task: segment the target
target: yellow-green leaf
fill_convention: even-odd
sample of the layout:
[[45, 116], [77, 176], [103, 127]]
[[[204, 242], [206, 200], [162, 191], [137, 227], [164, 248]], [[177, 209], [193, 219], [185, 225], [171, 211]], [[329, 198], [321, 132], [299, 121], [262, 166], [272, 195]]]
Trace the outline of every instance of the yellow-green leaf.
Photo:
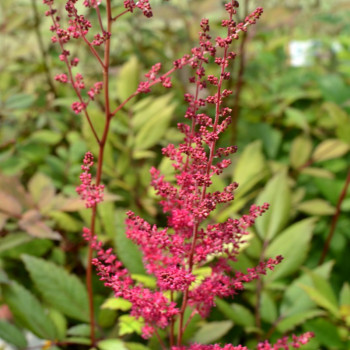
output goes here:
[[134, 333], [141, 334], [142, 329], [144, 325], [144, 322], [142, 318], [138, 318], [138, 319], [132, 316], [128, 315], [122, 315], [119, 319], [119, 327], [120, 327], [119, 331], [119, 335], [122, 336], [122, 335]]
[[[116, 82], [116, 87], [117, 95], [120, 101], [126, 100], [130, 95], [136, 91], [139, 83], [140, 66], [136, 56], [132, 56], [122, 67], [118, 75]], [[131, 101], [128, 103], [132, 103]]]
[[312, 149], [312, 142], [309, 137], [303, 135], [294, 139], [291, 147], [290, 154], [290, 161], [291, 165], [295, 170], [304, 164], [305, 164], [310, 157]]
[[45, 175], [41, 173], [36, 173], [30, 180], [28, 184], [28, 188], [31, 195], [34, 201], [38, 205], [42, 212], [47, 212], [52, 201], [55, 195], [55, 189], [53, 184], [50, 178]]
[[256, 226], [258, 234], [265, 240], [271, 240], [285, 225], [288, 221], [290, 216], [291, 200], [291, 195], [287, 176], [285, 172], [280, 172], [269, 181], [258, 197], [256, 203], [261, 206], [265, 202], [270, 204], [269, 210], [261, 217], [257, 219]]
[[309, 175], [317, 177], [330, 179], [334, 179], [334, 174], [330, 171], [326, 169], [320, 168], [310, 167], [306, 167], [302, 169], [300, 173]]
[[266, 251], [266, 257], [274, 257], [281, 254], [285, 259], [277, 266], [276, 266], [274, 271], [267, 276], [270, 281], [287, 276], [296, 271], [304, 261], [307, 255], [307, 253], [310, 247], [310, 243], [315, 223], [315, 218], [309, 218], [298, 222], [290, 226], [278, 235], [268, 247]]
[[328, 139], [319, 144], [316, 148], [313, 153], [312, 158], [315, 162], [328, 160], [341, 157], [346, 154], [349, 150], [349, 145], [346, 143], [337, 139]]
[[266, 174], [266, 164], [264, 156], [262, 152], [262, 145], [261, 141], [255, 141], [244, 148], [242, 153], [239, 158], [234, 170], [233, 180], [239, 184], [239, 186], [236, 192], [236, 198], [241, 197], [246, 193], [260, 181]]
[[322, 199], [314, 199], [306, 201], [305, 201], [301, 203], [297, 206], [297, 210], [306, 213], [310, 215], [332, 215], [335, 213], [336, 209], [328, 202]]
[[122, 298], [109, 298], [102, 304], [101, 308], [104, 309], [119, 310], [126, 311], [130, 309], [132, 305], [129, 301]]

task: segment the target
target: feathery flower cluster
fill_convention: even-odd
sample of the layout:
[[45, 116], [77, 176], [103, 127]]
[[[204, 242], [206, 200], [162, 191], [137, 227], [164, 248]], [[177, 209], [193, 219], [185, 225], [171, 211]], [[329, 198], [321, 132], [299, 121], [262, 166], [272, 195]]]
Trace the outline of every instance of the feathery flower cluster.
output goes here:
[[[182, 346], [182, 335], [185, 329], [184, 314], [188, 308], [191, 312], [190, 320], [196, 314], [206, 318], [215, 304], [215, 298], [232, 297], [245, 288], [244, 284], [257, 279], [282, 261], [282, 256], [269, 259], [244, 273], [239, 271], [233, 272], [229, 262], [235, 262], [244, 238], [257, 218], [269, 208], [266, 203], [261, 206], [252, 205], [248, 214], [238, 219], [230, 218], [222, 223], [210, 223], [210, 215], [220, 204], [232, 201], [238, 184], [234, 183], [227, 186], [221, 191], [210, 192], [212, 177], [221, 173], [232, 163], [226, 158], [237, 151], [235, 146], [219, 148], [216, 142], [231, 122], [230, 109], [223, 106], [224, 100], [234, 92], [224, 88], [225, 82], [230, 79], [229, 64], [237, 55], [229, 49], [232, 41], [238, 39], [240, 33], [260, 17], [262, 9], [258, 8], [240, 24], [232, 20], [239, 2], [231, 0], [225, 7], [229, 18], [221, 22], [226, 31], [226, 36], [212, 39], [209, 33], [210, 28], [208, 19], [202, 19], [199, 37], [199, 46], [192, 49], [192, 54], [175, 61], [173, 71], [187, 64], [194, 70], [189, 80], [194, 86], [194, 93], [185, 95], [185, 101], [189, 104], [184, 117], [190, 121], [190, 125], [179, 123], [178, 128], [184, 135], [184, 142], [177, 147], [171, 144], [163, 149], [163, 155], [171, 159], [176, 173], [174, 182], [167, 181], [155, 167], [151, 169], [151, 184], [162, 199], [160, 203], [168, 217], [167, 228], [160, 228], [150, 224], [132, 212], [127, 213], [126, 236], [138, 245], [143, 254], [143, 260], [147, 273], [155, 276], [157, 285], [154, 290], [145, 287], [142, 283], [135, 281], [110, 249], [105, 250], [97, 238], [88, 228], [84, 228], [84, 237], [98, 254], [93, 261], [101, 280], [114, 291], [115, 297], [121, 297], [131, 302], [131, 315], [144, 318], [145, 324], [141, 334], [148, 339], [159, 329], [169, 328], [169, 347], [173, 350], [247, 350], [245, 346], [193, 344], [187, 347]], [[62, 48], [62, 59], [67, 63], [70, 74], [69, 78], [59, 74], [57, 80], [64, 82], [69, 80], [80, 98], [72, 107], [77, 113], [86, 108], [86, 103], [81, 99], [80, 91], [85, 88], [82, 77], [77, 74], [74, 79], [71, 70], [72, 63], [68, 60], [69, 52], [63, 49], [63, 45], [71, 39], [81, 37], [85, 40], [91, 24], [82, 16], [78, 14], [75, 6], [76, 0], [68, 0], [66, 7], [70, 21], [70, 27], [66, 30], [61, 29], [52, 9], [52, 1], [44, 0], [50, 7], [49, 15], [53, 16], [55, 36]], [[93, 163], [92, 153], [87, 153], [82, 167], [81, 184], [76, 190], [86, 202], [86, 207], [95, 207], [102, 199], [103, 185], [97, 186], [91, 183], [90, 169]], [[161, 66], [159, 62], [144, 76], [148, 79], [139, 84], [137, 93], [146, 93], [154, 83], [160, 82], [166, 87], [172, 86], [168, 73], [159, 77]], [[307, 333], [299, 337], [294, 336], [291, 344], [285, 337], [272, 346], [267, 342], [259, 344], [258, 350], [297, 348], [308, 341], [312, 334]], [[138, 6], [147, 17], [153, 16], [148, 0], [125, 0], [124, 7], [131, 12]], [[219, 66], [219, 75], [206, 75], [206, 66], [209, 61], [208, 55]], [[103, 31], [102, 35], [95, 36], [95, 43], [90, 43], [91, 47], [102, 45], [111, 35]], [[87, 93], [91, 100], [102, 89], [99, 83]], [[177, 348], [174, 339], [175, 320], [178, 326]], [[204, 112], [205, 108], [213, 106], [214, 112], [212, 116]], [[86, 6], [98, 8], [98, 2], [87, 1]], [[207, 269], [206, 275], [198, 275], [204, 265]], [[212, 93], [204, 98], [204, 90]]]
[[93, 259], [93, 263], [96, 267], [101, 280], [104, 281], [105, 285], [113, 290], [116, 297], [121, 297], [132, 302], [131, 315], [137, 317], [143, 317], [147, 325], [143, 328], [143, 337], [148, 338], [154, 333], [154, 327], [160, 328], [164, 328], [168, 326], [169, 322], [174, 316], [178, 314], [179, 310], [174, 302], [169, 301], [161, 291], [153, 291], [133, 281], [128, 271], [123, 267], [121, 263], [113, 253], [111, 249], [105, 251], [102, 246], [102, 243], [97, 240], [97, 236], [93, 236], [88, 228], [84, 228], [83, 236], [97, 252], [97, 258]]
[[81, 199], [85, 201], [86, 208], [91, 208], [95, 206], [103, 200], [103, 195], [104, 185], [99, 185], [93, 184], [91, 178], [90, 169], [94, 163], [93, 162], [93, 156], [91, 152], [87, 152], [84, 158], [82, 168], [83, 172], [80, 176], [81, 184], [76, 188], [76, 192], [80, 195]]
[[[95, 50], [94, 46], [100, 46], [108, 40], [110, 39], [111, 33], [105, 31], [101, 27], [102, 33], [94, 34], [94, 39], [90, 41], [88, 40], [87, 36], [92, 26], [90, 21], [85, 16], [78, 13], [76, 6], [77, 0], [67, 0], [65, 7], [69, 20], [67, 29], [62, 28], [60, 23], [61, 21], [61, 17], [56, 15], [57, 10], [53, 8], [54, 2], [53, 0], [43, 0], [44, 4], [49, 5], [49, 10], [44, 14], [51, 17], [53, 24], [50, 29], [54, 34], [50, 40], [54, 43], [58, 42], [61, 49], [61, 53], [59, 57], [61, 61], [65, 62], [68, 69], [68, 76], [65, 74], [57, 74], [54, 79], [62, 83], [70, 83], [73, 87], [80, 101], [73, 102], [71, 106], [72, 110], [77, 114], [85, 111], [90, 100], [94, 100], [96, 95], [100, 93], [103, 87], [103, 83], [99, 82], [95, 83], [86, 94], [88, 98], [86, 99], [83, 98], [83, 92], [85, 89], [85, 85], [83, 77], [80, 73], [74, 75], [72, 69], [78, 66], [79, 60], [77, 57], [69, 58], [71, 55], [70, 51], [65, 48], [66, 44], [73, 39], [77, 39], [81, 38], [87, 43], [91, 50]], [[93, 0], [87, 0], [83, 3], [85, 7], [94, 8], [97, 12], [101, 1]], [[95, 51], [95, 56], [99, 55]]]

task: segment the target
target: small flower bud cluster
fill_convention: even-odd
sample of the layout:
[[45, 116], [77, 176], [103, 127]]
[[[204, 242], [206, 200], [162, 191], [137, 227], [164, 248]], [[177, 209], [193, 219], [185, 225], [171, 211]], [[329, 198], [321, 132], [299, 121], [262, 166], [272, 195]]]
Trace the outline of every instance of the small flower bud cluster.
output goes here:
[[148, 0], [138, 0], [135, 4], [135, 1], [133, 0], [125, 0], [124, 3], [124, 7], [131, 12], [136, 8], [138, 8], [143, 12], [144, 16], [149, 18], [153, 16], [152, 10]]
[[87, 94], [88, 94], [89, 98], [92, 100], [94, 100], [95, 96], [96, 95], [100, 93], [103, 87], [103, 82], [96, 82], [93, 87], [89, 90]]
[[[100, 93], [103, 87], [103, 83], [97, 82], [87, 93], [88, 99], [84, 101], [82, 92], [85, 88], [84, 78], [79, 72], [74, 76], [72, 71], [73, 67], [77, 67], [79, 63], [79, 59], [76, 57], [70, 58], [71, 54], [69, 50], [65, 49], [65, 45], [72, 39], [76, 39], [83, 38], [91, 47], [96, 46], [100, 46], [110, 39], [111, 34], [105, 31], [100, 34], [98, 32], [90, 43], [86, 37], [91, 27], [90, 21], [84, 16], [79, 14], [76, 7], [77, 0], [67, 0], [65, 7], [69, 20], [67, 29], [62, 28], [60, 23], [61, 19], [56, 14], [57, 10], [53, 8], [54, 2], [53, 0], [43, 0], [44, 4], [48, 5], [50, 10], [46, 11], [46, 16], [51, 16], [53, 23], [50, 30], [56, 34], [50, 39], [54, 43], [58, 42], [61, 49], [61, 53], [59, 57], [62, 62], [65, 62], [68, 69], [68, 76], [65, 74], [60, 74], [56, 75], [55, 80], [64, 83], [70, 83], [73, 87], [79, 99], [71, 105], [72, 110], [77, 114], [85, 111], [90, 100], [94, 100], [96, 95]], [[97, 9], [100, 4], [101, 0], [87, 0], [83, 3], [85, 7]]]
[[292, 342], [288, 341], [288, 337], [282, 337], [284, 338], [278, 340], [274, 345], [272, 345], [266, 340], [265, 342], [261, 343], [258, 344], [257, 350], [281, 350], [298, 349], [303, 345], [307, 344], [314, 335], [312, 332], [307, 332], [299, 336], [293, 335], [292, 338]]
[[161, 63], [155, 63], [157, 64], [153, 65], [149, 72], [144, 75], [147, 79], [147, 81], [144, 81], [140, 82], [137, 91], [141, 93], [147, 93], [151, 91], [150, 89], [151, 85], [152, 85], [157, 82], [161, 82], [164, 87], [166, 88], [170, 88], [172, 87], [171, 78], [167, 76], [161, 75], [163, 76], [158, 77], [158, 74], [161, 68]]
[[101, 0], [85, 0], [83, 3], [85, 7], [91, 8], [91, 7], [95, 8], [97, 7], [101, 4]]
[[110, 39], [111, 35], [111, 33], [105, 31], [101, 34], [103, 35], [99, 34], [99, 33], [94, 36], [94, 40], [90, 43], [95, 46], [100, 46], [108, 40]]
[[81, 199], [85, 201], [86, 208], [91, 208], [95, 206], [100, 202], [103, 201], [103, 197], [104, 185], [97, 185], [93, 184], [91, 178], [90, 169], [93, 164], [93, 156], [91, 152], [87, 152], [84, 158], [82, 168], [83, 172], [80, 176], [81, 184], [76, 188], [76, 192], [80, 195]]

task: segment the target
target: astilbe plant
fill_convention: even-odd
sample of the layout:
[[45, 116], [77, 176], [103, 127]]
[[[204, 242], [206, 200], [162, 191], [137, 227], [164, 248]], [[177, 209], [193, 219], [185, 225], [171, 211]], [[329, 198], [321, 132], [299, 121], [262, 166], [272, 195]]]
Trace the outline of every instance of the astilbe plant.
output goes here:
[[[152, 17], [152, 10], [148, 0], [124, 1], [125, 11], [113, 17], [110, 0], [106, 0], [107, 24], [105, 28], [99, 8], [100, 1], [86, 0], [83, 5], [96, 11], [101, 32], [94, 35], [92, 40], [88, 39], [92, 25], [86, 17], [78, 13], [76, 6], [77, 0], [68, 0], [65, 7], [69, 18], [69, 24], [66, 30], [62, 28], [52, 0], [43, 0], [50, 7], [45, 15], [51, 16], [53, 23], [51, 30], [55, 33], [51, 41], [59, 43], [61, 50], [60, 58], [67, 66], [68, 74], [58, 74], [55, 79], [63, 83], [71, 83], [79, 100], [71, 105], [75, 113], [83, 113], [99, 146], [96, 181], [92, 182], [91, 171], [94, 156], [89, 152], [85, 155], [80, 184], [77, 191], [88, 207], [92, 209], [91, 227], [84, 229], [83, 235], [89, 244], [87, 283], [90, 301], [91, 341], [95, 345], [93, 306], [92, 302], [91, 263], [96, 266], [98, 275], [105, 285], [113, 290], [116, 297], [121, 297], [131, 302], [131, 316], [144, 318], [145, 325], [141, 331], [144, 339], [156, 335], [162, 348], [203, 350], [211, 349], [243, 350], [248, 348], [241, 345], [183, 345], [183, 335], [191, 319], [197, 314], [204, 318], [208, 316], [215, 303], [215, 298], [232, 297], [244, 288], [244, 284], [257, 279], [282, 261], [281, 256], [262, 261], [255, 267], [243, 272], [233, 272], [230, 263], [236, 260], [245, 237], [258, 216], [262, 215], [269, 207], [266, 203], [261, 206], [252, 205], [248, 214], [238, 219], [230, 218], [224, 223], [212, 223], [209, 219], [210, 213], [220, 204], [234, 200], [234, 192], [238, 185], [234, 183], [226, 187], [220, 192], [211, 192], [212, 177], [221, 174], [231, 163], [227, 157], [236, 152], [236, 147], [219, 148], [216, 141], [231, 123], [230, 110], [223, 103], [233, 92], [224, 88], [226, 80], [230, 79], [229, 62], [237, 56], [230, 49], [231, 43], [262, 15], [262, 9], [258, 8], [241, 23], [236, 23], [233, 18], [239, 3], [232, 0], [225, 5], [227, 19], [222, 20], [222, 25], [226, 30], [226, 36], [212, 39], [209, 33], [209, 22], [206, 18], [201, 21], [198, 47], [193, 48], [191, 53], [173, 62], [173, 68], [164, 74], [160, 74], [161, 63], [155, 64], [135, 91], [113, 111], [110, 107], [109, 88], [110, 40], [112, 33], [112, 23], [121, 16], [137, 8], [141, 9], [146, 17]], [[95, 234], [96, 207], [103, 199], [103, 187], [101, 183], [103, 155], [111, 120], [130, 99], [141, 93], [148, 93], [153, 85], [160, 83], [167, 88], [171, 87], [170, 74], [188, 64], [194, 72], [189, 80], [194, 86], [193, 93], [184, 95], [188, 106], [185, 116], [189, 123], [178, 123], [178, 128], [184, 135], [184, 141], [177, 147], [171, 144], [163, 149], [163, 155], [171, 159], [175, 172], [174, 182], [167, 181], [155, 167], [151, 169], [151, 184], [162, 199], [160, 203], [168, 219], [166, 228], [160, 228], [147, 222], [131, 211], [127, 212], [126, 236], [138, 245], [143, 254], [143, 260], [147, 273], [155, 276], [157, 283], [156, 289], [152, 290], [132, 279], [131, 275], [109, 248], [105, 249]], [[73, 74], [73, 70], [79, 64], [79, 59], [71, 56], [65, 45], [73, 39], [83, 39], [102, 68], [103, 81], [96, 83], [86, 92], [83, 76], [79, 73]], [[105, 127], [101, 138], [97, 133], [88, 112], [88, 104], [96, 99], [103, 92], [105, 119]], [[285, 337], [272, 346], [267, 340], [258, 345], [258, 350], [298, 348], [312, 337], [311, 332], [289, 339]], [[206, 75], [206, 66], [213, 61], [218, 67], [218, 76]], [[195, 271], [204, 266], [210, 267], [210, 273], [200, 279]], [[160, 329], [166, 329], [168, 335], [166, 339], [158, 333]], [[189, 308], [191, 316], [185, 321], [185, 312]], [[203, 96], [206, 91], [215, 91], [212, 95]], [[104, 47], [102, 58], [99, 51], [100, 46]], [[93, 259], [93, 250], [98, 253]]]

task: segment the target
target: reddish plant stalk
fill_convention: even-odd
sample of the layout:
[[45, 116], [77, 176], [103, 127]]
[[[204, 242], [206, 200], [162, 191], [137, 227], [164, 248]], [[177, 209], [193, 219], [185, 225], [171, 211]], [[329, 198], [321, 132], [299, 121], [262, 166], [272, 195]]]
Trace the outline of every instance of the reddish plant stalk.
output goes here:
[[318, 263], [318, 265], [322, 265], [324, 261], [329, 250], [331, 241], [334, 235], [337, 223], [340, 215], [342, 203], [346, 195], [350, 182], [350, 169], [349, 169], [345, 183], [337, 202], [336, 211], [332, 219], [330, 230], [326, 241], [323, 248], [322, 254]]
[[[108, 135], [111, 117], [110, 109], [109, 86], [109, 73], [110, 51], [110, 38], [108, 38], [105, 43], [104, 58], [104, 62], [101, 61], [101, 65], [103, 69], [103, 85], [105, 109], [105, 122], [103, 134], [101, 140], [98, 141], [99, 147], [99, 154], [97, 164], [96, 185], [99, 186], [101, 182], [103, 162], [104, 150]], [[86, 280], [89, 299], [90, 329], [90, 334], [91, 344], [95, 346], [95, 326], [93, 302], [92, 272], [92, 267], [93, 249], [91, 245], [89, 245], [88, 260], [86, 274]], [[106, 4], [107, 14], [107, 33], [111, 32], [112, 19], [111, 12], [111, 4], [110, 0], [107, 0]], [[95, 234], [95, 226], [97, 210], [96, 205], [92, 209], [92, 214], [90, 227], [93, 234]], [[89, 47], [93, 49], [92, 52], [96, 52], [90, 43]], [[100, 18], [99, 20], [101, 28], [103, 27]], [[99, 58], [97, 52], [95, 56]], [[84, 36], [84, 41], [86, 40]]]

